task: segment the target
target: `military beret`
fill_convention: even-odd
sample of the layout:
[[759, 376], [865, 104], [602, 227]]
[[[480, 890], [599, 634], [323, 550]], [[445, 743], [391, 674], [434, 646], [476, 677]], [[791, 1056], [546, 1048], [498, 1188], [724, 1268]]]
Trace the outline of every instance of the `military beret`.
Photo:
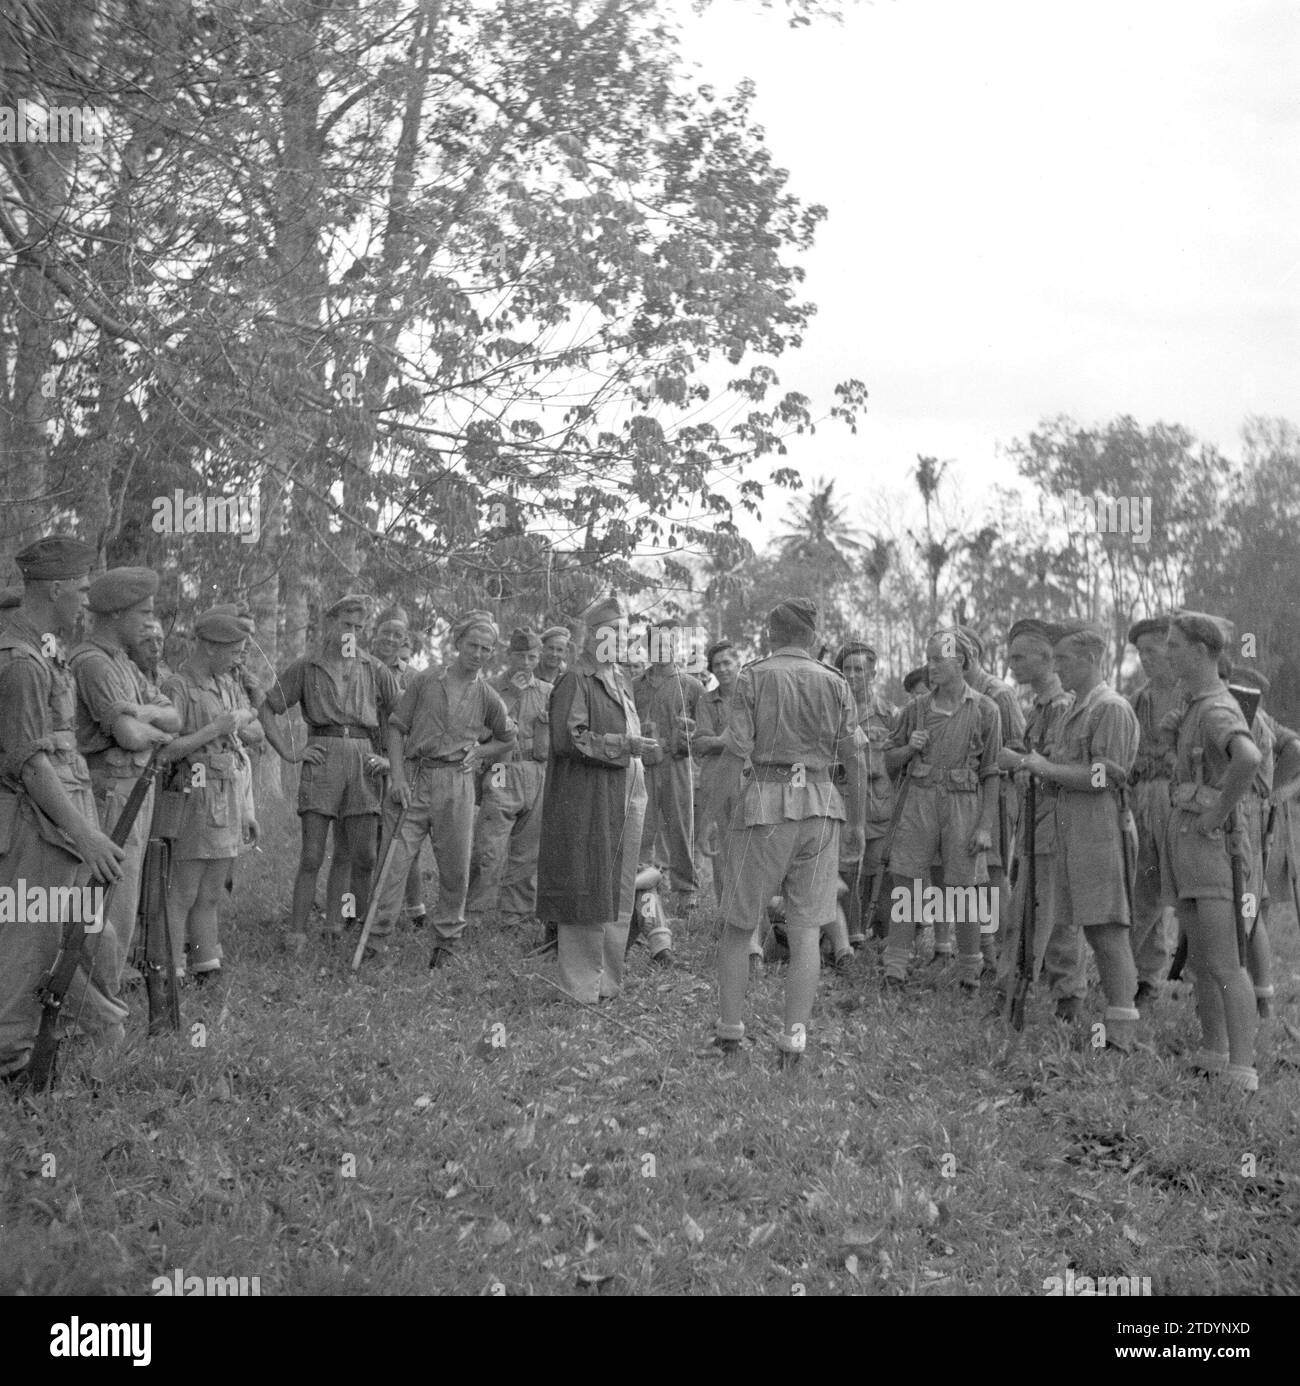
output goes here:
[[908, 693], [919, 687], [928, 686], [928, 666], [922, 665], [912, 670], [904, 677], [903, 684], [904, 691]]
[[779, 602], [769, 613], [769, 621], [773, 619], [784, 622], [801, 624], [811, 631], [815, 631], [817, 626], [818, 612], [816, 604], [808, 598], [792, 597]]
[[209, 614], [218, 614], [232, 616], [241, 626], [248, 636], [255, 634], [256, 624], [250, 609], [245, 602], [218, 604], [209, 609]]
[[248, 632], [238, 618], [227, 613], [210, 609], [197, 617], [193, 624], [193, 630], [196, 637], [207, 642], [218, 644], [235, 644], [247, 638]]
[[834, 666], [842, 672], [845, 663], [850, 656], [856, 654], [866, 654], [874, 661], [878, 661], [878, 655], [875, 649], [867, 643], [862, 641], [848, 641], [836, 653], [834, 659]]
[[982, 661], [984, 651], [983, 642], [972, 628], [965, 626], [958, 626], [954, 628], [958, 635], [966, 644], [970, 651], [973, 662], [978, 663]]
[[0, 589], [0, 610], [19, 607], [23, 597], [23, 590], [21, 586], [11, 586]]
[[1046, 640], [1048, 644], [1053, 645], [1061, 638], [1062, 631], [1059, 626], [1034, 618], [1025, 618], [1015, 622], [1010, 629], [1008, 636], [1008, 646], [1020, 635], [1030, 635]]
[[1143, 635], [1154, 634], [1166, 635], [1169, 628], [1169, 616], [1151, 616], [1138, 621], [1128, 630], [1127, 641], [1135, 645]]
[[1232, 623], [1226, 619], [1207, 613], [1181, 609], [1171, 614], [1170, 625], [1178, 627], [1185, 637], [1194, 642], [1204, 644], [1209, 652], [1217, 656], [1234, 639], [1235, 629]]
[[95, 613], [107, 615], [128, 610], [152, 598], [158, 590], [160, 579], [154, 570], [142, 567], [119, 567], [96, 575], [91, 582], [88, 595], [89, 610]]
[[587, 626], [593, 627], [608, 623], [615, 623], [627, 619], [626, 608], [616, 594], [611, 592], [607, 596], [596, 598], [582, 614], [582, 619]]
[[370, 599], [363, 595], [353, 593], [344, 595], [327, 608], [324, 614], [327, 617], [334, 617], [345, 611], [357, 610], [365, 614], [369, 612]]
[[542, 642], [540, 636], [530, 628], [515, 628], [511, 634], [508, 647], [511, 652], [525, 652], [540, 650]]
[[479, 609], [475, 609], [461, 615], [452, 625], [452, 643], [458, 643], [472, 628], [479, 627], [489, 630], [494, 642], [500, 638], [498, 628], [490, 612]]
[[1230, 681], [1234, 684], [1249, 688], [1257, 688], [1263, 696], [1268, 694], [1270, 687], [1270, 681], [1260, 672], [1243, 666], [1233, 665], [1229, 672]]
[[978, 663], [976, 647], [963, 627], [949, 626], [933, 630], [927, 640], [927, 647], [931, 641], [940, 640], [945, 653], [949, 644], [955, 645], [954, 656], [958, 650], [965, 655], [967, 665], [972, 666]]
[[15, 561], [25, 581], [64, 580], [78, 578], [88, 573], [95, 562], [96, 551], [75, 537], [64, 535], [50, 535], [39, 539], [15, 556]]
[[540, 638], [543, 643], [553, 638], [560, 637], [567, 639], [571, 639], [571, 633], [567, 627], [556, 625], [545, 629], [541, 633]]
[[406, 611], [399, 604], [394, 604], [379, 614], [376, 618], [376, 628], [388, 624], [396, 624], [409, 628], [410, 624], [410, 619]]

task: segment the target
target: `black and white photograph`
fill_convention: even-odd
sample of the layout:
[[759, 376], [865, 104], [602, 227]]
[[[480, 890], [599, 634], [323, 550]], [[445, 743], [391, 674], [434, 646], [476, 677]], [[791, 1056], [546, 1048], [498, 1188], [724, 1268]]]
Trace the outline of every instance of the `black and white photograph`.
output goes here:
[[[1024, 1343], [1076, 1343], [1079, 1361], [1264, 1359], [1286, 1336], [1264, 1301], [1300, 1294], [1300, 13], [1294, 0], [38, 0], [0, 0], [0, 1286], [8, 1338], [36, 1364], [75, 1356], [170, 1368], [264, 1317], [253, 1299], [442, 1297], [885, 1297], [909, 1302], [896, 1331], [916, 1344], [937, 1299], [1091, 1300], [1027, 1308]], [[936, 1366], [988, 1352], [992, 1320], [976, 1306], [936, 1335]]]

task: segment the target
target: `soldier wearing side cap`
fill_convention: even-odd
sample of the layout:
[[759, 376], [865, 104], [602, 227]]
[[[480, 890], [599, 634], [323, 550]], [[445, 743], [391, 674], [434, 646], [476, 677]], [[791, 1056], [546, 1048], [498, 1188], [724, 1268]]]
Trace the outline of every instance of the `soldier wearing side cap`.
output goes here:
[[502, 699], [516, 728], [516, 746], [488, 767], [483, 780], [481, 804], [476, 826], [467, 913], [472, 920], [495, 909], [504, 926], [524, 926], [535, 917], [538, 856], [541, 835], [542, 795], [549, 752], [549, 702], [553, 686], [534, 674], [541, 652], [541, 638], [531, 629], [515, 628], [509, 639], [506, 670], [490, 682]]
[[1238, 704], [1218, 677], [1217, 662], [1232, 633], [1227, 623], [1206, 613], [1181, 611], [1170, 616], [1168, 656], [1185, 701], [1177, 723], [1171, 811], [1167, 824], [1162, 864], [1167, 892], [1175, 899], [1179, 925], [1188, 938], [1188, 959], [1194, 971], [1202, 1044], [1192, 1066], [1239, 1091], [1252, 1092], [1259, 1086], [1254, 1060], [1258, 1020], [1251, 982], [1238, 954], [1235, 895], [1230, 851], [1248, 857], [1248, 845], [1229, 830], [1235, 807], [1247, 794], [1262, 759]]
[[1128, 631], [1128, 641], [1136, 647], [1146, 681], [1128, 697], [1140, 724], [1139, 753], [1132, 772], [1134, 810], [1139, 845], [1134, 887], [1134, 922], [1131, 941], [1138, 976], [1136, 1004], [1140, 1010], [1159, 997], [1171, 961], [1174, 903], [1163, 894], [1161, 860], [1170, 808], [1170, 787], [1174, 756], [1174, 740], [1164, 723], [1181, 706], [1181, 694], [1167, 657], [1168, 616], [1153, 616], [1137, 621]]
[[1051, 908], [1053, 929], [1081, 929], [1095, 957], [1106, 1001], [1105, 1030], [1107, 1047], [1127, 1054], [1134, 1045], [1139, 1014], [1134, 1004], [1137, 982], [1129, 935], [1132, 921], [1132, 882], [1138, 843], [1127, 800], [1128, 779], [1139, 748], [1138, 719], [1127, 701], [1105, 683], [1101, 669], [1109, 645], [1102, 633], [1084, 621], [1063, 625], [1053, 652], [1056, 669], [1065, 690], [1073, 693], [1076, 701], [1057, 725], [1054, 740], [1045, 752], [1029, 752], [1017, 767], [1037, 776], [1055, 802]]
[[[371, 940], [374, 949], [382, 950], [400, 909], [407, 872], [428, 836], [438, 868], [439, 897], [429, 922], [436, 938], [428, 967], [438, 969], [449, 963], [466, 926], [466, 907], [472, 855], [475, 780], [478, 768], [504, 760], [515, 749], [515, 734], [500, 694], [489, 684], [482, 671], [499, 644], [498, 629], [488, 613], [475, 610], [456, 621], [451, 631], [455, 657], [445, 668], [425, 670], [413, 678], [388, 718], [388, 748], [391, 779], [385, 831], [396, 831], [392, 868], [380, 899]], [[407, 810], [399, 831], [395, 830], [399, 807]]]
[[[782, 1067], [797, 1061], [804, 1049], [818, 982], [820, 931], [836, 920], [842, 824], [846, 824], [845, 856], [862, 856], [867, 792], [858, 756], [852, 693], [841, 675], [811, 656], [817, 640], [815, 603], [803, 598], [788, 598], [770, 611], [766, 628], [770, 655], [743, 668], [738, 678], [715, 795], [717, 816], [728, 839], [723, 852], [722, 938], [719, 949], [719, 1011], [714, 1043], [724, 1052], [736, 1050], [745, 1034], [744, 1012], [751, 934], [775, 894], [782, 897], [790, 959], [785, 986], [783, 1031], [779, 1041]], [[848, 809], [832, 777], [835, 764], [845, 766]]]
[[[351, 862], [351, 892], [357, 919], [365, 916], [376, 855], [376, 821], [381, 809], [377, 777], [390, 767], [377, 744], [382, 717], [390, 716], [402, 695], [392, 671], [361, 647], [369, 599], [351, 593], [332, 604], [324, 614], [324, 633], [319, 651], [294, 661], [271, 684], [259, 712], [269, 742], [285, 760], [303, 762], [297, 805], [302, 827], [302, 846], [286, 943], [293, 950], [303, 946], [330, 824], [342, 825], [343, 841]], [[300, 704], [309, 735], [301, 753], [286, 741], [269, 718], [282, 714]], [[328, 942], [342, 935], [343, 919], [330, 916], [324, 931]]]
[[[1058, 1019], [1069, 1023], [1081, 1019], [1087, 991], [1086, 957], [1080, 929], [1052, 912], [1052, 874], [1056, 852], [1056, 801], [1046, 792], [1036, 795], [1036, 811], [1032, 834], [1035, 884], [1032, 976], [1045, 975]], [[1060, 628], [1031, 618], [1015, 622], [1008, 636], [1008, 664], [1017, 683], [1032, 688], [1033, 702], [1022, 739], [999, 753], [999, 767], [1005, 771], [1017, 772], [1028, 753], [1045, 755], [1056, 739], [1057, 731], [1074, 705], [1074, 693], [1065, 691], [1055, 670], [1054, 647], [1062, 632]], [[1031, 834], [1027, 818], [1027, 774], [1017, 774], [1015, 879], [1003, 948], [999, 958], [999, 1009], [1012, 988], [1017, 967], [1021, 932], [1028, 908], [1028, 853]]]
[[[99, 826], [90, 773], [75, 743], [76, 689], [60, 651], [85, 609], [94, 550], [69, 536], [51, 535], [37, 541], [15, 557], [23, 580], [21, 603], [7, 610], [0, 631], [0, 834], [0, 887], [13, 891], [39, 887], [48, 890], [93, 880], [107, 885], [120, 880], [124, 853]], [[35, 991], [58, 957], [66, 921], [25, 922], [0, 922], [0, 1078], [13, 1079], [25, 1068], [40, 1026], [42, 1007]], [[117, 996], [118, 944], [112, 924], [105, 919], [100, 933], [85, 936], [81, 963], [63, 1000], [63, 1014], [100, 1046], [110, 1048], [123, 1040], [127, 1010]]]
[[[153, 619], [153, 601], [159, 585], [158, 575], [148, 568], [122, 567], [96, 575], [87, 593], [93, 631], [71, 653], [68, 664], [77, 685], [77, 745], [89, 768], [101, 827], [108, 832], [120, 815], [133, 786], [156, 746], [166, 745], [181, 728], [181, 716], [166, 696], [150, 687], [128, 654]], [[155, 791], [151, 786], [123, 849], [122, 876], [108, 907], [119, 949], [116, 979], [120, 985], [127, 968], [137, 919], [142, 866], [152, 818]]]
[[171, 874], [167, 899], [173, 967], [179, 980], [192, 971], [196, 981], [203, 984], [221, 971], [223, 954], [219, 934], [219, 907], [231, 865], [243, 842], [256, 842], [257, 822], [248, 818], [240, 776], [239, 731], [257, 717], [250, 707], [238, 710], [231, 706], [228, 681], [247, 637], [246, 626], [234, 615], [209, 610], [194, 620], [194, 648], [185, 662], [164, 681], [162, 691], [176, 707], [181, 719], [181, 733], [164, 748], [159, 759], [174, 767], [169, 787], [184, 794], [184, 807], [176, 838], [170, 846]]

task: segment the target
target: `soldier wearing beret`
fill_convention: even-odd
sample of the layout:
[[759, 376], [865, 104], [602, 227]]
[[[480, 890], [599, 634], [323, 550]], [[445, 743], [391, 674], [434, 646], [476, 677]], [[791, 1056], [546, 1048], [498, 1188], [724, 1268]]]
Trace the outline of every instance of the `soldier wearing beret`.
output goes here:
[[864, 855], [860, 861], [841, 863], [841, 874], [848, 887], [846, 910], [849, 944], [861, 948], [874, 921], [862, 917], [871, 897], [876, 876], [881, 873], [883, 845], [894, 808], [894, 790], [885, 765], [885, 753], [897, 710], [874, 686], [878, 656], [873, 646], [861, 641], [850, 641], [835, 654], [835, 665], [847, 680], [855, 702], [862, 768], [867, 781], [867, 812]]
[[[975, 691], [991, 699], [999, 710], [1002, 746], [1015, 744], [1024, 737], [1025, 717], [1013, 689], [983, 668], [984, 646], [977, 633], [969, 627], [958, 627], [959, 631], [972, 648], [972, 659], [965, 676]], [[992, 848], [987, 857], [988, 880], [992, 889], [1001, 891], [1010, 853], [1011, 835], [1010, 826], [1016, 805], [1014, 786], [1006, 773], [1000, 770], [997, 821]], [[998, 943], [994, 926], [982, 926], [980, 943], [986, 970], [996, 970]]]
[[[708, 851], [717, 836], [715, 821], [710, 817], [709, 808], [713, 798], [714, 783], [720, 770], [725, 732], [730, 718], [730, 705], [741, 663], [733, 642], [724, 638], [709, 646], [705, 652], [706, 668], [716, 681], [716, 687], [705, 691], [698, 704], [696, 734], [693, 740], [694, 752], [701, 766], [700, 789], [696, 799], [696, 851]], [[715, 855], [712, 874], [715, 899], [721, 900], [721, 871]], [[761, 947], [757, 958], [761, 965]]]
[[540, 635], [542, 644], [537, 670], [537, 678], [554, 686], [567, 667], [566, 660], [568, 656], [572, 639], [571, 631], [565, 625], [554, 625], [543, 630]]
[[[843, 677], [815, 659], [817, 608], [810, 600], [790, 597], [771, 610], [767, 624], [768, 656], [741, 669], [732, 703], [715, 810], [728, 839], [723, 852], [722, 938], [719, 949], [719, 1014], [715, 1043], [724, 1051], [735, 1050], [744, 1036], [744, 1009], [751, 935], [773, 896], [782, 895], [790, 960], [785, 987], [783, 1031], [779, 1041], [783, 1067], [797, 1060], [804, 1049], [818, 981], [820, 931], [836, 920], [841, 826], [847, 820], [845, 855], [851, 858], [863, 853], [866, 789], [856, 750], [853, 698]], [[849, 810], [831, 776], [836, 763], [845, 766]]]
[[194, 621], [195, 645], [188, 659], [164, 682], [162, 690], [180, 712], [181, 733], [165, 747], [160, 758], [174, 767], [171, 787], [184, 793], [184, 810], [177, 837], [172, 844], [168, 909], [173, 965], [179, 979], [190, 969], [200, 982], [221, 970], [222, 950], [219, 937], [219, 905], [233, 859], [237, 856], [242, 841], [256, 842], [257, 823], [247, 817], [239, 773], [238, 732], [257, 716], [250, 708], [235, 710], [230, 704], [228, 681], [248, 634], [245, 626], [234, 616], [209, 610]]
[[144, 677], [146, 688], [153, 692], [157, 691], [161, 683], [172, 671], [162, 658], [166, 637], [161, 623], [155, 616], [142, 625], [137, 639], [128, 646], [128, 653], [136, 667]]
[[[77, 687], [77, 744], [89, 767], [101, 827], [108, 832], [119, 817], [134, 784], [156, 746], [166, 745], [181, 728], [181, 718], [169, 699], [148, 684], [128, 654], [153, 619], [153, 600], [159, 584], [158, 575], [148, 568], [111, 568], [91, 581], [88, 598], [93, 630], [72, 652], [68, 663]], [[152, 819], [154, 790], [151, 786], [124, 847], [121, 878], [108, 909], [119, 947], [116, 979], [121, 983], [131, 951], [138, 910], [142, 867]]]
[[[1002, 746], [1000, 714], [994, 701], [977, 692], [966, 677], [974, 661], [973, 648], [954, 627], [935, 631], [926, 643], [929, 690], [921, 691], [902, 710], [892, 729], [885, 761], [889, 774], [907, 773], [910, 783], [896, 829], [890, 868], [898, 889], [914, 900], [918, 894], [916, 887], [931, 871], [936, 851], [941, 854], [944, 886], [962, 888], [988, 884], [986, 861], [997, 825], [999, 778], [997, 759]], [[892, 989], [905, 986], [917, 923], [911, 907], [892, 908], [885, 958], [885, 986]], [[979, 918], [967, 918], [955, 921], [960, 986], [967, 994], [977, 994], [984, 961], [981, 951]]]
[[451, 628], [455, 657], [445, 668], [425, 670], [411, 679], [388, 721], [388, 756], [391, 779], [386, 821], [388, 831], [395, 830], [399, 805], [407, 811], [395, 839], [392, 869], [380, 900], [371, 941], [381, 949], [400, 911], [406, 877], [427, 836], [438, 867], [439, 897], [430, 922], [436, 936], [429, 967], [445, 967], [465, 929], [473, 837], [475, 777], [480, 766], [503, 761], [515, 747], [515, 736], [503, 701], [482, 672], [497, 648], [498, 631], [488, 612], [474, 611], [458, 619]]
[[[697, 714], [704, 690], [699, 680], [678, 668], [674, 629], [666, 627], [651, 631], [648, 667], [632, 680], [633, 696], [644, 732], [659, 742], [659, 755], [644, 759], [648, 801], [641, 847], [641, 861], [668, 868], [672, 888], [677, 892], [678, 908], [683, 912], [695, 909], [698, 886], [694, 858], [694, 826], [693, 739], [697, 726]], [[671, 949], [660, 949], [652, 959], [663, 966], [672, 962]]]
[[1247, 795], [1262, 758], [1238, 704], [1219, 679], [1217, 662], [1227, 642], [1224, 622], [1205, 613], [1182, 611], [1170, 616], [1167, 653], [1185, 700], [1176, 734], [1171, 813], [1167, 825], [1163, 861], [1166, 888], [1176, 900], [1178, 922], [1188, 938], [1188, 957], [1195, 974], [1198, 1016], [1202, 1027], [1202, 1046], [1193, 1066], [1241, 1091], [1252, 1092], [1259, 1086], [1253, 1055], [1258, 1021], [1251, 982], [1238, 957], [1231, 851], [1249, 861], [1249, 846], [1228, 831], [1235, 806]]
[[[124, 853], [99, 826], [89, 771], [76, 745], [76, 687], [61, 654], [62, 644], [74, 631], [86, 604], [93, 550], [71, 537], [54, 535], [39, 540], [16, 556], [23, 579], [22, 599], [0, 629], [0, 843], [0, 885], [12, 891], [59, 888], [95, 881], [108, 885], [121, 879]], [[56, 961], [67, 920], [0, 923], [0, 1077], [13, 1078], [25, 1068], [39, 1029], [42, 1009], [35, 990]], [[118, 945], [111, 922], [104, 921], [100, 933], [86, 936], [81, 962], [64, 1001], [64, 1013], [98, 1044], [110, 1047], [122, 1040], [127, 1011], [118, 998], [116, 980]]]
[[[360, 647], [368, 608], [367, 598], [348, 594], [324, 612], [324, 636], [319, 651], [292, 662], [271, 685], [259, 711], [268, 740], [284, 759], [303, 762], [297, 805], [302, 827], [302, 846], [286, 943], [294, 949], [303, 946], [331, 822], [342, 825], [343, 840], [351, 863], [351, 901], [358, 919], [366, 913], [376, 854], [376, 821], [381, 809], [376, 778], [390, 767], [377, 744], [382, 718], [391, 714], [402, 694], [391, 670]], [[308, 733], [306, 748], [300, 752], [284, 739], [269, 718], [283, 714], [300, 704]], [[324, 929], [328, 940], [342, 935], [343, 920], [331, 916]]]
[[1139, 1008], [1159, 998], [1170, 964], [1174, 930], [1172, 902], [1163, 895], [1161, 858], [1170, 808], [1170, 786], [1174, 755], [1174, 740], [1164, 723], [1181, 705], [1181, 694], [1167, 657], [1169, 623], [1167, 616], [1153, 616], [1137, 621], [1128, 631], [1128, 640], [1136, 648], [1146, 681], [1128, 697], [1140, 726], [1139, 751], [1132, 773], [1134, 810], [1139, 845], [1134, 890], [1134, 922], [1131, 941], [1139, 978], [1136, 1003]]
[[1139, 1014], [1134, 1004], [1137, 982], [1129, 936], [1132, 918], [1132, 882], [1137, 850], [1136, 831], [1127, 802], [1128, 779], [1137, 754], [1140, 733], [1137, 718], [1127, 701], [1104, 682], [1101, 668], [1108, 647], [1104, 635], [1085, 622], [1064, 625], [1054, 648], [1055, 667], [1064, 688], [1075, 695], [1075, 702], [1058, 724], [1054, 740], [1045, 753], [1029, 752], [1017, 767], [1037, 776], [1055, 800], [1055, 855], [1052, 872], [1052, 929], [1082, 929], [1095, 958], [1107, 1002], [1105, 1030], [1107, 1047], [1126, 1053], [1133, 1047]]
[[533, 630], [517, 628], [510, 634], [506, 668], [490, 685], [499, 693], [516, 728], [516, 745], [495, 764], [489, 765], [483, 781], [482, 800], [475, 831], [474, 857], [467, 911], [472, 918], [496, 909], [503, 925], [524, 925], [535, 916], [538, 855], [541, 833], [542, 795], [549, 750], [549, 701], [553, 686], [534, 674], [541, 654], [541, 639]]
[[[1045, 973], [1057, 1018], [1070, 1023], [1081, 1018], [1087, 989], [1086, 960], [1080, 929], [1052, 912], [1052, 873], [1055, 860], [1055, 800], [1046, 792], [1037, 795], [1033, 838], [1035, 889], [1032, 976]], [[1016, 622], [1009, 631], [1008, 664], [1017, 683], [1032, 688], [1033, 702], [1022, 739], [999, 752], [999, 765], [1004, 771], [1017, 772], [1028, 754], [1045, 755], [1074, 704], [1074, 693], [1065, 691], [1055, 670], [1054, 647], [1062, 632], [1058, 628], [1032, 618]], [[1016, 774], [1016, 874], [1007, 929], [998, 969], [1000, 1004], [1011, 990], [1017, 967], [1020, 936], [1028, 906], [1028, 856], [1030, 835], [1027, 817], [1026, 774]]]

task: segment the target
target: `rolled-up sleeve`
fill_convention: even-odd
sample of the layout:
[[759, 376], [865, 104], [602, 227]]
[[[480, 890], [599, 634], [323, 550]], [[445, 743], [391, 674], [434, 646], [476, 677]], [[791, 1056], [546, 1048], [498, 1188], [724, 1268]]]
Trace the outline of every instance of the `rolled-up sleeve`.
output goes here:
[[723, 734], [725, 751], [747, 760], [752, 756], [756, 738], [755, 709], [755, 691], [752, 677], [748, 670], [741, 670], [732, 699], [728, 724]]
[[302, 660], [294, 662], [276, 677], [266, 695], [265, 704], [269, 711], [278, 715], [286, 713], [289, 708], [299, 703], [302, 697], [304, 665]]
[[82, 655], [76, 662], [75, 673], [78, 693], [92, 720], [103, 734], [112, 737], [115, 723], [123, 715], [134, 710], [138, 703], [137, 699], [124, 693], [120, 676], [107, 656], [95, 652]]
[[36, 754], [53, 752], [55, 744], [46, 714], [49, 691], [49, 677], [32, 658], [10, 658], [0, 670], [0, 707], [4, 707], [3, 757], [0, 761], [0, 770], [8, 777], [18, 781], [25, 766]]

